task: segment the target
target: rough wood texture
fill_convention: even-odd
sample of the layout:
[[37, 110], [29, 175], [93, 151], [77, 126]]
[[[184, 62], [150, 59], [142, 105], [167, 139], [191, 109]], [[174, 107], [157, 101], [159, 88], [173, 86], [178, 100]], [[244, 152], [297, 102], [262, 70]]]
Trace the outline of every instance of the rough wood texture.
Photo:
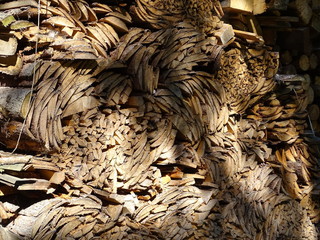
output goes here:
[[221, 2], [221, 6], [222, 6], [224, 10], [229, 11], [245, 12], [247, 13], [260, 14], [266, 11], [266, 4], [265, 0], [225, 0]]
[[[33, 78], [35, 84], [30, 108], [25, 118], [18, 154], [8, 153], [15, 145], [22, 123], [21, 119], [13, 119], [3, 114], [0, 119], [1, 145], [5, 151], [0, 151], [0, 213], [1, 219], [0, 236], [6, 239], [182, 239], [319, 239], [316, 224], [320, 222], [319, 198], [319, 140], [310, 124], [319, 120], [319, 108], [315, 107], [320, 80], [313, 81], [314, 68], [309, 53], [292, 52], [282, 57], [264, 42], [260, 27], [251, 10], [245, 13], [230, 9], [226, 18], [220, 1], [169, 1], [165, 0], [107, 1], [72, 1], [66, 0], [42, 1], [38, 10], [36, 1], [7, 1], [0, 5], [1, 32], [9, 38], [15, 38], [18, 43], [14, 55], [1, 58], [0, 85], [14, 84], [7, 79], [15, 79], [17, 87], [30, 86]], [[296, 64], [296, 59], [304, 54], [310, 62], [308, 71], [290, 75], [281, 73], [283, 65]], [[266, 16], [269, 29], [276, 28], [284, 22], [287, 27], [301, 20], [296, 16], [283, 15], [272, 21]], [[39, 10], [41, 16], [40, 29], [36, 28]]]
[[312, 17], [312, 9], [308, 2], [309, 1], [299, 0], [295, 0], [292, 4], [291, 6], [296, 10], [299, 16], [304, 24], [308, 24], [310, 21]]
[[0, 87], [0, 114], [4, 117], [8, 117], [9, 115], [12, 117], [21, 118], [21, 117], [25, 118], [27, 114], [29, 101], [30, 95], [29, 97], [30, 89], [26, 88], [18, 88]]
[[255, 1], [251, 0], [247, 1], [248, 0], [242, 0], [238, 1], [234, 0], [224, 0], [226, 1], [222, 1], [222, 7], [226, 9], [227, 10], [240, 11], [252, 13], [253, 11], [253, 2]]
[[[17, 49], [17, 39], [15, 38], [11, 38], [7, 39], [0, 39], [0, 55], [10, 56], [15, 54]], [[2, 35], [1, 38], [4, 38]]]

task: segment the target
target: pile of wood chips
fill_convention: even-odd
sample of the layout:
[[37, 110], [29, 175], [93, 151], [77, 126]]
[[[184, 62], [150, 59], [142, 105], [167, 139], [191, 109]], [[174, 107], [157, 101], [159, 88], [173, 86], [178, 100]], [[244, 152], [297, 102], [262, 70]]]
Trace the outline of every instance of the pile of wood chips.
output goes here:
[[[0, 142], [0, 239], [258, 239], [319, 239], [318, 225], [320, 218], [320, 189], [319, 140], [313, 127], [320, 112], [313, 88], [316, 72], [286, 72], [284, 57], [274, 50], [280, 43], [264, 36], [271, 29], [278, 34], [282, 31], [275, 23], [290, 23], [296, 21], [311, 30], [316, 20], [307, 19], [301, 9], [308, 8], [317, 17], [320, 4], [303, 5], [301, 1], [237, 1], [151, 0], [122, 1], [25, 0], [21, 1], [6, 1], [0, 5]], [[279, 15], [287, 13], [287, 8], [292, 8], [297, 16], [287, 17]], [[16, 147], [20, 153], [9, 152]], [[272, 21], [273, 13], [279, 17]]]

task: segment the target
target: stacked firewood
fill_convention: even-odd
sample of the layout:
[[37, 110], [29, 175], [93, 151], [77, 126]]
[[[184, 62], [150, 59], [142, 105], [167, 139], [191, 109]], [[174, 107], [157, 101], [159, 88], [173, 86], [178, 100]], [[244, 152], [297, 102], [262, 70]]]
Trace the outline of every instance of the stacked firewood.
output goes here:
[[[8, 40], [9, 46], [4, 55], [10, 55], [18, 54], [18, 59], [22, 54], [25, 62], [27, 60], [34, 63], [34, 58], [49, 59], [95, 59], [101, 57], [107, 57], [108, 50], [112, 48], [118, 43], [120, 35], [128, 31], [127, 24], [131, 22], [131, 17], [125, 9], [117, 7], [111, 8], [108, 5], [97, 3], [90, 5], [84, 1], [40, 1], [39, 7], [37, 1], [32, 0], [30, 1], [18, 1], [8, 2], [1, 5], [0, 9], [5, 12], [1, 13], [2, 27], [2, 33]], [[21, 70], [17, 59], [15, 67], [9, 70], [9, 66], [2, 71], [14, 71], [17, 75]], [[21, 50], [17, 45], [17, 40], [29, 42]], [[37, 56], [33, 56], [36, 43], [39, 49]], [[40, 17], [40, 21], [36, 22], [38, 17]]]
[[[0, 3], [0, 49], [0, 131], [2, 150], [0, 154], [0, 220], [0, 236], [4, 239], [279, 239], [319, 239], [316, 224], [320, 221], [319, 190], [319, 151], [311, 123], [314, 119], [316, 105], [310, 75], [286, 74], [278, 69], [284, 58], [267, 45], [255, 15], [279, 7], [284, 1], [200, 1], [185, 1], [149, 0], [101, 2], [61, 0], [23, 0]], [[9, 153], [16, 147], [21, 153]]]

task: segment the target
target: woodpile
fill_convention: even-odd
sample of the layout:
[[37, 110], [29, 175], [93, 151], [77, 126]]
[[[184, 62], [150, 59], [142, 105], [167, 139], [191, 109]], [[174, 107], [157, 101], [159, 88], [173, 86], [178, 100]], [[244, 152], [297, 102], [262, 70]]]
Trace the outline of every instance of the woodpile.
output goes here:
[[[239, 1], [149, 0], [121, 1], [24, 0], [20, 1], [6, 1], [0, 4], [0, 197], [0, 239], [318, 239], [320, 215], [319, 152], [319, 71], [318, 64], [319, 50], [315, 45], [308, 53], [308, 45], [319, 37], [317, 26], [320, 6], [317, 1]], [[280, 36], [285, 33], [301, 35], [301, 31], [310, 33], [298, 40], [303, 42], [299, 49]]]

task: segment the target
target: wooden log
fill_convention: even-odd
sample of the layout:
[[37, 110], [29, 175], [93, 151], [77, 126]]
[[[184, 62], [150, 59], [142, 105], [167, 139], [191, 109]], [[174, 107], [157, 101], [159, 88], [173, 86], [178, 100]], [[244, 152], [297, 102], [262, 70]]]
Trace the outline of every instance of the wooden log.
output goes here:
[[248, 32], [239, 30], [234, 30], [236, 36], [242, 38], [243, 38], [250, 41], [257, 42], [264, 42], [263, 38], [255, 33]]
[[310, 61], [308, 56], [304, 54], [300, 56], [298, 64], [300, 70], [301, 69], [303, 71], [308, 71], [310, 67]]
[[25, 7], [34, 6], [32, 7], [37, 7], [37, 2], [33, 0], [23, 0], [21, 1], [13, 1], [1, 4], [0, 5], [0, 10], [6, 10], [16, 8]]
[[219, 42], [223, 45], [229, 42], [234, 36], [234, 32], [232, 26], [228, 24], [224, 24], [222, 28], [215, 32], [215, 36], [218, 38]]
[[267, 8], [266, 1], [264, 0], [254, 0], [253, 3], [253, 14], [256, 15], [261, 14], [265, 12]]
[[223, 10], [227, 11], [242, 12], [252, 13], [253, 11], [253, 0], [225, 0], [221, 2], [221, 7], [222, 5]]
[[6, 36], [0, 35], [0, 55], [5, 56], [11, 56], [15, 54], [17, 50], [18, 42], [16, 38], [14, 37], [9, 37], [9, 38]]
[[308, 1], [302, 0], [295, 0], [295, 1], [290, 3], [290, 7], [294, 8], [295, 9], [303, 24], [308, 25], [312, 17], [312, 9], [308, 3]]
[[289, 1], [290, 0], [272, 0], [267, 3], [267, 5], [268, 9], [281, 10], [287, 10], [288, 5]]
[[254, 15], [259, 14], [260, 14], [266, 11], [267, 8], [265, 0], [225, 0], [221, 2], [222, 9], [226, 11], [237, 12], [253, 13]]
[[314, 101], [315, 96], [313, 88], [309, 87], [306, 92], [307, 96], [306, 95], [307, 104], [309, 105], [313, 103]]
[[4, 87], [0, 87], [0, 112], [5, 116], [11, 116], [17, 118], [25, 118], [29, 109], [30, 89], [26, 88], [16, 88]]
[[[48, 144], [61, 144], [61, 152], [54, 154], [48, 153], [50, 160], [38, 159], [24, 166], [17, 163], [0, 165], [0, 171], [6, 171], [0, 180], [11, 185], [19, 185], [21, 190], [47, 190], [49, 200], [24, 211], [22, 205], [12, 219], [16, 222], [6, 226], [18, 234], [18, 238], [37, 239], [49, 239], [55, 237], [59, 239], [145, 239], [228, 239], [232, 236], [237, 239], [275, 239], [280, 235], [288, 239], [297, 236], [306, 239], [315, 239], [316, 230], [306, 209], [298, 209], [299, 203], [292, 200], [282, 189], [288, 189], [293, 197], [308, 194], [304, 184], [311, 181], [306, 164], [315, 172], [317, 164], [309, 164], [309, 150], [297, 148], [296, 152], [286, 150], [301, 140], [298, 135], [305, 130], [306, 106], [313, 100], [308, 81], [302, 77], [274, 77], [278, 67], [278, 56], [265, 46], [257, 25], [254, 21], [255, 4], [271, 3], [286, 1], [252, 1], [253, 9], [248, 14], [243, 31], [236, 31], [236, 39], [231, 25], [226, 32], [221, 22], [213, 22], [212, 35], [201, 34], [186, 22], [180, 22], [182, 10], [178, 5], [173, 14], [167, 0], [135, 1], [141, 25], [133, 24], [142, 28], [128, 28], [122, 23], [131, 23], [130, 14], [123, 14], [120, 22], [113, 18], [126, 11], [120, 5], [111, 8], [105, 4], [86, 1], [56, 0], [45, 8], [53, 11], [51, 20], [41, 13], [47, 31], [54, 29], [64, 34], [52, 40], [54, 45], [42, 38], [40, 51], [54, 49], [52, 58], [62, 58], [67, 50], [74, 47], [81, 52], [81, 44], [85, 42], [94, 57], [112, 58], [115, 63], [110, 67], [101, 67], [101, 75], [87, 62], [77, 61], [82, 67], [49, 62], [39, 67], [40, 76], [37, 80], [35, 115], [29, 120], [32, 131]], [[12, 137], [12, 146], [22, 123], [1, 121], [0, 141]], [[284, 37], [292, 30], [290, 21], [277, 21], [267, 28], [272, 32], [277, 25], [286, 26]], [[204, 5], [190, 0], [190, 15], [201, 13]], [[129, 31], [122, 39], [106, 33], [111, 24], [122, 33]], [[24, 60], [33, 61], [35, 56], [27, 56], [33, 47], [21, 50]], [[170, 26], [166, 30], [152, 31], [144, 28], [147, 23], [155, 28]], [[208, 71], [210, 61], [221, 62], [212, 72]], [[217, 47], [217, 37], [224, 46], [234, 40], [224, 51]], [[214, 1], [206, 1], [213, 5], [219, 18], [223, 15]], [[273, 218], [285, 226], [294, 225], [295, 232], [274, 223]], [[84, 41], [76, 46], [76, 40], [65, 41], [75, 35]], [[32, 135], [27, 139], [27, 129], [23, 132], [22, 143], [28, 142]], [[246, 110], [253, 113], [249, 122], [247, 114], [238, 115]], [[14, 34], [21, 35], [31, 32], [18, 29]], [[295, 54], [287, 47], [293, 57], [308, 53], [301, 51]], [[42, 181], [34, 177], [35, 172], [48, 181]], [[117, 53], [109, 52], [110, 45], [117, 48]], [[175, 23], [162, 25], [162, 18]], [[133, 3], [126, 1], [126, 9], [132, 8]], [[105, 26], [101, 25], [100, 16], [105, 17]], [[312, 193], [316, 198], [318, 189], [314, 186]], [[0, 187], [0, 194], [9, 190]], [[34, 148], [18, 146], [21, 150]], [[306, 238], [300, 231], [309, 232]], [[17, 2], [10, 6], [22, 6]], [[276, 81], [280, 87], [273, 88]], [[291, 65], [291, 60], [282, 61]], [[25, 167], [28, 171], [20, 172]]]
[[15, 148], [17, 144], [18, 138], [21, 131], [21, 138], [19, 142], [18, 149], [30, 151], [41, 152], [46, 152], [49, 150], [44, 147], [42, 142], [41, 141], [36, 139], [30, 131], [24, 127], [23, 126], [22, 122], [14, 121], [6, 122], [0, 121], [0, 133], [1, 143], [6, 146], [5, 147], [9, 149], [13, 149]]
[[17, 55], [14, 55], [10, 56], [6, 56], [4, 57], [0, 56], [0, 73], [3, 73], [7, 75], [17, 76], [20, 72], [22, 68], [23, 64], [23, 61], [21, 57]]

